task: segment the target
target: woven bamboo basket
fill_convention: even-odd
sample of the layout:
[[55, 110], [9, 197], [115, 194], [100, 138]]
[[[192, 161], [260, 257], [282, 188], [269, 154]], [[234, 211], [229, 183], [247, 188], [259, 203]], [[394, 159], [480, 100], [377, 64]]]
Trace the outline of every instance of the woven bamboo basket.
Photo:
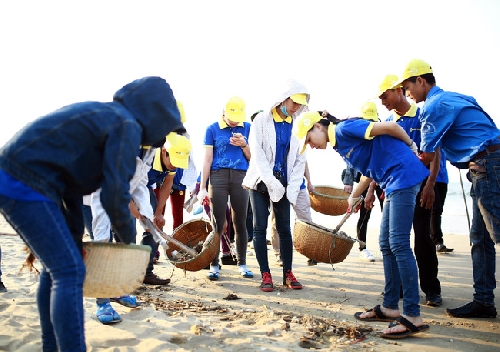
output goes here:
[[185, 222], [173, 231], [172, 236], [173, 238], [194, 249], [201, 247], [199, 243], [203, 243], [201, 250], [197, 256], [193, 258], [189, 257], [183, 257], [180, 253], [174, 256], [173, 253], [175, 251], [179, 252], [179, 249], [173, 243], [169, 243], [169, 248], [165, 251], [171, 263], [177, 267], [189, 271], [198, 271], [208, 266], [219, 252], [220, 242], [220, 238], [218, 233], [212, 231], [212, 226], [210, 222], [204, 219], [196, 219]]
[[348, 236], [343, 232], [333, 233], [333, 230], [321, 226], [316, 224], [303, 221], [297, 219], [294, 226], [293, 239], [295, 249], [303, 255], [318, 262], [331, 263], [337, 263], [341, 262], [346, 258], [353, 246], [356, 240]]
[[316, 190], [310, 193], [310, 201], [312, 209], [323, 214], [330, 215], [344, 215], [348, 207], [348, 202], [349, 194], [341, 189], [336, 188], [331, 186], [314, 186]]
[[151, 247], [143, 245], [126, 245], [122, 243], [90, 242], [84, 242], [86, 273], [83, 290], [83, 296], [88, 297], [101, 298], [116, 297], [131, 293], [142, 284], [150, 257]]

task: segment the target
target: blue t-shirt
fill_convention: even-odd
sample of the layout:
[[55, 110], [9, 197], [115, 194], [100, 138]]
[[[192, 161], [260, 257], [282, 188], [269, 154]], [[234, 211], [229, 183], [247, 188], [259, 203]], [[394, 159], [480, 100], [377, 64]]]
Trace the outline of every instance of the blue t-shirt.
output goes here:
[[186, 190], [186, 186], [180, 182], [183, 176], [184, 169], [180, 168], [178, 168], [176, 172], [173, 180], [172, 189], [179, 190]]
[[419, 148], [421, 141], [421, 123], [419, 119], [420, 108], [418, 108], [415, 104], [411, 104], [410, 108], [407, 113], [403, 117], [394, 112], [385, 121], [394, 121], [398, 123], [407, 133]]
[[167, 175], [172, 174], [176, 174], [178, 169], [170, 170], [165, 167], [161, 161], [161, 157], [160, 154], [162, 149], [158, 148], [154, 157], [153, 160], [151, 169], [148, 172], [148, 181], [147, 186], [151, 188], [154, 184], [162, 183]]
[[304, 176], [303, 181], [300, 187], [300, 190], [302, 190], [306, 188], [306, 180]]
[[289, 147], [291, 136], [293, 124], [293, 119], [289, 116], [285, 121], [277, 114], [276, 109], [273, 109], [273, 116], [274, 124], [276, 135], [276, 149], [275, 164], [272, 171], [280, 172], [284, 177], [287, 181], [287, 152]]
[[500, 143], [500, 132], [491, 118], [477, 103], [473, 97], [468, 96], [457, 93], [444, 91], [435, 85], [428, 93], [420, 115], [422, 126], [422, 138], [421, 149], [425, 152], [434, 152], [437, 147], [441, 146], [451, 164], [461, 168], [467, 168], [469, 162], [475, 154], [486, 149], [488, 146]]
[[369, 136], [374, 123], [360, 118], [351, 118], [334, 125], [330, 125], [329, 132], [330, 142], [334, 148], [344, 159], [349, 166], [357, 170], [367, 177], [371, 178], [389, 195], [392, 191], [409, 188], [421, 182], [429, 175], [429, 171], [404, 142], [388, 135]]
[[28, 201], [43, 201], [47, 202], [51, 201], [49, 198], [37, 192], [20, 181], [14, 178], [0, 168], [0, 194], [15, 200]]
[[447, 169], [446, 164], [446, 157], [445, 153], [441, 150], [440, 170], [436, 178], [436, 182], [444, 183], [448, 183], [449, 181]]
[[241, 147], [231, 145], [229, 141], [233, 134], [234, 133], [241, 133], [248, 142], [248, 140], [250, 129], [250, 124], [246, 122], [241, 123], [232, 128], [223, 121], [212, 123], [206, 130], [206, 131], [203, 143], [205, 147], [209, 147], [213, 148], [213, 159], [211, 167], [211, 170], [226, 169], [230, 169], [246, 171], [248, 169], [249, 163], [245, 156]]

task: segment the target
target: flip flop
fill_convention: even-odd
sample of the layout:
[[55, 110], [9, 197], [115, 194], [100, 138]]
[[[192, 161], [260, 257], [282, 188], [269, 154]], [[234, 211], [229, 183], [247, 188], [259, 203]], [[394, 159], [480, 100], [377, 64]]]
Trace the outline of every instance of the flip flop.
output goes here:
[[378, 305], [373, 308], [369, 310], [365, 310], [367, 311], [365, 312], [374, 312], [375, 316], [374, 317], [366, 318], [361, 318], [360, 315], [364, 313], [366, 313], [364, 312], [356, 312], [354, 315], [355, 318], [361, 321], [366, 321], [371, 322], [375, 321], [386, 322], [392, 322], [397, 318], [386, 316], [381, 310], [380, 305]]
[[394, 326], [400, 325], [405, 326], [406, 330], [402, 332], [386, 334], [380, 333], [380, 337], [384, 338], [395, 339], [399, 339], [403, 338], [422, 332], [429, 330], [429, 325], [425, 324], [419, 327], [417, 327], [412, 323], [402, 316], [400, 316], [394, 321], [389, 324], [389, 328], [396, 327]]

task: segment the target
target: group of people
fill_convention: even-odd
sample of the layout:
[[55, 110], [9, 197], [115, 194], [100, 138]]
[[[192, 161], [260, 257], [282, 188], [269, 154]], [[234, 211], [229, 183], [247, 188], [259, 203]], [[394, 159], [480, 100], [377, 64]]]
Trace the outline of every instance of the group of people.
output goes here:
[[[474, 98], [462, 94], [444, 91], [438, 87], [431, 66], [423, 60], [411, 60], [400, 76], [386, 77], [378, 93], [383, 105], [394, 112], [392, 121], [376, 122], [361, 118], [338, 119], [324, 111], [306, 113], [297, 120], [295, 135], [312, 148], [326, 149], [328, 143], [342, 156], [348, 165], [363, 175], [348, 200], [351, 211], [358, 203], [363, 192], [375, 182], [382, 188], [385, 198], [379, 238], [379, 243], [383, 258], [385, 285], [382, 304], [367, 311], [354, 314], [357, 319], [365, 321], [392, 321], [380, 336], [388, 338], [399, 338], [428, 330], [420, 315], [418, 281], [420, 272], [421, 286], [430, 305], [439, 305], [441, 301], [437, 269], [436, 250], [430, 238], [430, 212], [434, 199], [434, 188], [440, 164], [441, 149], [453, 166], [469, 170], [468, 177], [472, 184], [470, 193], [473, 201], [473, 218], [470, 233], [474, 288], [473, 300], [461, 307], [446, 310], [447, 314], [454, 317], [491, 318], [497, 315], [494, 303], [495, 273], [495, 244], [500, 243], [499, 215], [495, 200], [500, 196], [500, 186], [494, 174], [499, 162], [500, 132], [491, 118], [477, 103]], [[415, 257], [410, 246], [410, 232], [413, 224], [415, 232]], [[365, 200], [367, 208], [373, 207], [374, 197], [371, 189]], [[409, 104], [406, 97], [423, 104], [421, 108]], [[398, 309], [402, 289], [403, 315]], [[429, 272], [422, 272], [421, 267], [429, 268]], [[421, 134], [411, 134], [419, 129]], [[420, 253], [425, 253], [425, 260]]]
[[[301, 285], [294, 275], [292, 269], [293, 245], [290, 224], [290, 204], [294, 207], [298, 217], [310, 217], [309, 196], [300, 190], [307, 190], [306, 180], [309, 175], [306, 171], [305, 156], [300, 154], [298, 140], [292, 136], [293, 121], [301, 112], [306, 111], [310, 94], [304, 85], [290, 79], [274, 104], [266, 111], [261, 111], [253, 116], [251, 124], [246, 121], [245, 103], [240, 97], [234, 97], [227, 103], [222, 118], [207, 127], [203, 144], [205, 149], [198, 199], [202, 202], [209, 203], [213, 215], [214, 227], [224, 242], [223, 230], [227, 227], [226, 208], [229, 201], [235, 233], [236, 256], [239, 273], [245, 278], [253, 278], [253, 272], [246, 267], [246, 258], [248, 237], [247, 218], [250, 210], [253, 218], [252, 231], [253, 244], [262, 279], [260, 287], [263, 292], [272, 292], [274, 288], [267, 252], [267, 242], [266, 237], [269, 216], [272, 212], [273, 222], [279, 241], [275, 241], [276, 247], [282, 267], [283, 284], [292, 289], [302, 289]], [[212, 280], [218, 280], [220, 276], [219, 256], [216, 256], [210, 267], [208, 278]]]
[[[493, 121], [472, 97], [444, 91], [437, 86], [431, 66], [422, 60], [412, 60], [400, 76], [386, 76], [378, 92], [381, 102], [392, 114], [389, 120], [380, 122], [368, 105], [366, 117], [338, 119], [326, 111], [309, 111], [310, 93], [304, 85], [291, 80], [269, 108], [256, 114], [251, 124], [246, 121], [245, 103], [240, 97], [229, 100], [221, 119], [207, 127], [204, 140], [205, 152], [198, 199], [209, 206], [215, 230], [221, 234], [227, 226], [226, 210], [229, 203], [234, 226], [237, 267], [242, 278], [253, 278], [253, 273], [246, 265], [246, 249], [248, 240], [247, 219], [250, 209], [252, 213], [252, 238], [261, 278], [260, 290], [273, 292], [274, 284], [269, 265], [266, 236], [269, 217], [272, 211], [279, 240], [283, 284], [290, 289], [301, 289], [302, 285], [293, 274], [293, 245], [290, 224], [291, 206], [298, 212], [301, 196], [309, 186], [305, 152], [307, 144], [314, 149], [325, 149], [328, 143], [343, 157], [348, 167], [361, 175], [349, 198], [349, 211], [356, 211], [363, 193], [367, 210], [371, 209], [375, 200], [374, 191], [379, 186], [384, 198], [379, 238], [385, 281], [382, 303], [367, 311], [355, 313], [355, 318], [364, 321], [391, 321], [381, 337], [400, 338], [430, 329], [420, 316], [419, 283], [426, 296], [426, 303], [433, 306], [441, 305], [441, 289], [437, 274], [436, 250], [442, 242], [431, 240], [431, 210], [435, 201], [436, 185], [444, 154], [452, 165], [469, 170], [468, 177], [472, 184], [473, 216], [471, 231], [474, 294], [472, 302], [446, 312], [453, 317], [496, 317], [493, 291], [495, 287], [495, 245], [500, 242], [499, 213], [495, 202], [500, 192], [500, 186], [495, 177], [499, 164], [500, 132]], [[136, 243], [135, 219], [153, 218], [159, 228], [164, 225], [163, 210], [170, 190], [147, 188], [149, 200], [143, 203], [134, 194], [134, 176], [141, 170], [155, 170], [153, 153], [160, 159], [158, 172], [166, 176], [176, 167], [186, 167], [190, 146], [186, 141], [180, 110], [169, 84], [159, 77], [146, 77], [127, 84], [115, 94], [112, 102], [89, 102], [73, 104], [42, 117], [27, 125], [0, 149], [0, 211], [43, 265], [37, 299], [44, 350], [84, 351], [83, 286], [85, 275], [82, 246], [84, 225], [83, 196], [96, 193], [108, 223], [100, 237], [107, 242], [112, 236], [125, 244]], [[157, 241], [145, 225], [143, 240], [152, 246], [151, 262], [155, 257]], [[209, 280], [219, 280], [219, 255], [210, 264]], [[412, 225], [415, 232], [415, 256], [409, 244]], [[158, 182], [148, 177], [140, 177], [138, 182], [151, 186]], [[113, 312], [105, 310], [103, 320], [117, 320]], [[170, 147], [182, 146], [174, 152], [164, 145], [168, 141]], [[399, 309], [399, 298], [403, 296], [402, 315]], [[184, 152], [181, 163], [173, 162]], [[410, 104], [406, 97], [423, 106]]]

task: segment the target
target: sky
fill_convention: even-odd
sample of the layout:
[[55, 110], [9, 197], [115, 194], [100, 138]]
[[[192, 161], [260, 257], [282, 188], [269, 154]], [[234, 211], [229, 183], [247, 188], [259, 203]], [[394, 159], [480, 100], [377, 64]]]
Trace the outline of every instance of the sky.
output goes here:
[[[496, 89], [500, 78], [498, 45], [500, 41], [500, 2], [495, 0], [441, 0], [315, 1], [215, 1], [50, 1], [0, 1], [0, 146], [27, 123], [64, 105], [86, 100], [111, 101], [114, 92], [134, 79], [151, 75], [164, 77], [173, 88], [175, 97], [183, 103], [187, 117], [186, 127], [192, 137], [193, 151], [197, 165], [201, 169], [202, 143], [205, 127], [219, 119], [226, 102], [233, 96], [240, 96], [246, 101], [248, 118], [256, 110], [269, 108], [281, 92], [272, 89], [285, 78], [293, 78], [305, 83], [311, 92], [310, 109], [327, 111], [340, 118], [357, 115], [364, 102], [374, 97], [378, 84], [387, 73], [399, 74], [410, 59], [419, 58], [431, 63], [440, 88], [474, 96], [500, 127], [500, 110]], [[308, 152], [313, 184], [339, 184], [343, 161], [333, 150]], [[381, 118], [390, 114], [375, 98]]]

